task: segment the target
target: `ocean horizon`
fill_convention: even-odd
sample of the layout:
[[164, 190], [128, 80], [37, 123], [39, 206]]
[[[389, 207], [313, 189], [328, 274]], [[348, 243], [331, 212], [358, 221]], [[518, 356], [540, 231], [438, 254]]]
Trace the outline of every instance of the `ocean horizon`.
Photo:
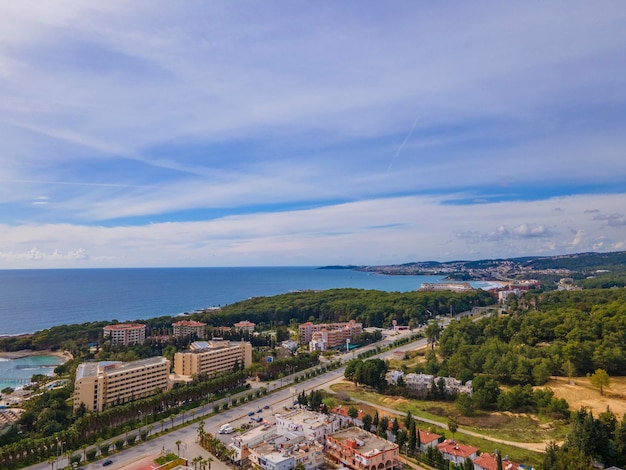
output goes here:
[[[132, 321], [164, 316], [174, 316], [207, 308], [227, 305], [253, 297], [270, 296], [303, 290], [326, 290], [336, 288], [370, 289], [391, 292], [406, 292], [418, 289], [425, 282], [443, 282], [444, 276], [398, 276], [361, 272], [348, 269], [321, 269], [314, 267], [226, 267], [222, 268], [111, 268], [87, 269], [0, 270], [0, 336], [27, 334], [54, 326], [99, 321]], [[474, 287], [486, 287], [488, 283], [473, 282]]]

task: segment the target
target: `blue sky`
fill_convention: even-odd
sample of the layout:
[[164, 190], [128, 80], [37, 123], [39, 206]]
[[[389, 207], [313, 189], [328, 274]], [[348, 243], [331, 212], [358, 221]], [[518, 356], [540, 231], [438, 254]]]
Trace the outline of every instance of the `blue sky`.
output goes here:
[[622, 1], [582, 2], [350, 2], [114, 1], [102, 2], [21, 0], [0, 5], [0, 268], [376, 264], [626, 250], [626, 10]]

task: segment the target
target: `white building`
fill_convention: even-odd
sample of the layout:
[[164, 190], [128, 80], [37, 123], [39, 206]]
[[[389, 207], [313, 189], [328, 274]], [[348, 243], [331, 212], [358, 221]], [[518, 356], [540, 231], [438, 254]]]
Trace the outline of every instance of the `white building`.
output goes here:
[[250, 448], [249, 460], [264, 470], [293, 470], [300, 462], [304, 466], [306, 470], [313, 470], [322, 466], [324, 462], [324, 448], [322, 444], [314, 440], [306, 442], [302, 436], [295, 439], [290, 439], [283, 436], [279, 436], [269, 442], [262, 443], [254, 447]]
[[434, 376], [430, 374], [424, 374], [420, 373], [418, 374], [414, 373], [410, 373], [405, 375], [403, 379], [407, 388], [424, 391], [428, 390], [431, 387], [434, 380]]
[[340, 426], [340, 422], [337, 418], [328, 416], [323, 414], [302, 409], [297, 409], [284, 414], [275, 414], [277, 433], [284, 436], [289, 436], [293, 437], [302, 436], [306, 439], [316, 440], [319, 442], [324, 442], [325, 436], [338, 430]]
[[392, 370], [388, 372], [387, 371], [385, 378], [388, 384], [391, 385], [397, 385], [399, 379], [403, 377], [403, 372], [399, 370]]

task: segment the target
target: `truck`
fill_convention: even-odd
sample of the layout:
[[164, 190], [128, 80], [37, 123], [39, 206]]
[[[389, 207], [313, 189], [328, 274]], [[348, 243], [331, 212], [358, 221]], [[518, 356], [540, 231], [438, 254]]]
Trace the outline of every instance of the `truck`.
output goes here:
[[223, 425], [219, 428], [219, 434], [229, 434], [234, 432], [236, 430], [228, 423]]

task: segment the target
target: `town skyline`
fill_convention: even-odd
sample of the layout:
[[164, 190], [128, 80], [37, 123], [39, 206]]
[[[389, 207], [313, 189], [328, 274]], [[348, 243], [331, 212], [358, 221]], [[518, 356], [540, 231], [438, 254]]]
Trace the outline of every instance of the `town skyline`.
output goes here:
[[237, 4], [226, 2], [174, 4], [165, 1], [95, 4], [67, 0], [0, 4], [0, 222], [0, 269], [133, 267], [382, 265], [429, 260], [470, 260], [626, 250], [626, 136], [625, 11], [620, 1], [606, 1], [601, 8], [585, 2], [467, 5], [402, 2], [387, 6], [376, 2]]

